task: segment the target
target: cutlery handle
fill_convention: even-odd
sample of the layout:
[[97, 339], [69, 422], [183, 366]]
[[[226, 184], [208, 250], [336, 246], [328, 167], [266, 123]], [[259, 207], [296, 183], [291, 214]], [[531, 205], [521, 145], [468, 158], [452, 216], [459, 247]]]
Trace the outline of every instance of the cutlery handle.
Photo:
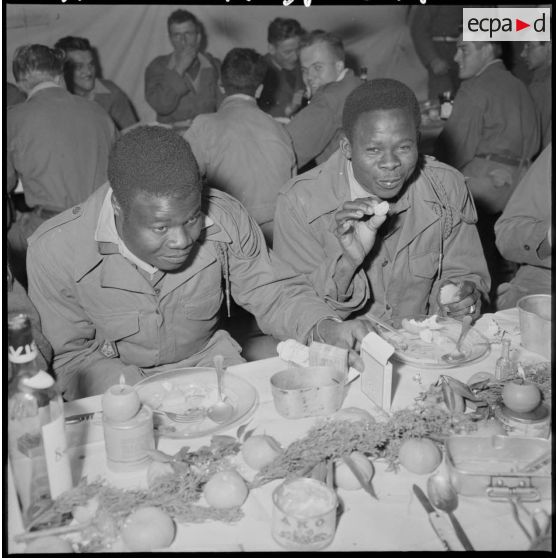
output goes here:
[[465, 337], [472, 325], [472, 316], [468, 315], [463, 318], [462, 323], [462, 327], [460, 335], [456, 344], [456, 349], [460, 351], [461, 345]]
[[216, 355], [213, 360], [216, 369], [217, 379], [217, 387], [219, 400], [222, 401], [223, 399], [222, 385], [224, 369], [223, 370], [224, 357], [221, 355]]
[[455, 516], [452, 512], [447, 512], [453, 527], [460, 541], [464, 545], [465, 550], [469, 551], [473, 551], [475, 550], [457, 518]]

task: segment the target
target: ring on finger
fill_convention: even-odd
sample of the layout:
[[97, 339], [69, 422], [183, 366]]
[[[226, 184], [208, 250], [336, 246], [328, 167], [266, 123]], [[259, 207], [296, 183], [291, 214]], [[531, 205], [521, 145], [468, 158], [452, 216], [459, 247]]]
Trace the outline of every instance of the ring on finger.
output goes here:
[[476, 307], [476, 305], [474, 304], [470, 306], [469, 311], [468, 313], [471, 314], [475, 313]]

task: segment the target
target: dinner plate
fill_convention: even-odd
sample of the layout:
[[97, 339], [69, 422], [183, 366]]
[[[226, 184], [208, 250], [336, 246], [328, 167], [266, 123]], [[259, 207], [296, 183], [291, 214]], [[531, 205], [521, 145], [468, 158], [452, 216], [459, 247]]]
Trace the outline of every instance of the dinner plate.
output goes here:
[[[135, 386], [141, 401], [153, 409], [182, 413], [194, 408], [208, 408], [217, 401], [217, 378], [215, 368], [188, 367], [170, 370], [152, 375], [138, 382]], [[214, 434], [227, 429], [252, 415], [257, 407], [259, 399], [256, 389], [245, 380], [226, 371], [223, 378], [223, 394], [233, 407], [233, 414], [227, 422], [220, 424], [215, 423], [206, 416], [200, 421], [181, 424], [159, 414], [153, 414], [154, 424], [160, 436], [171, 438], [195, 438]]]
[[[445, 362], [441, 357], [454, 350], [461, 331], [461, 323], [453, 318], [436, 316], [434, 321], [431, 316], [421, 315], [412, 315], [404, 318], [400, 317], [384, 320], [398, 331], [408, 346], [405, 350], [398, 349], [394, 350], [394, 358], [401, 362], [424, 368], [452, 368], [466, 365], [487, 355], [490, 349], [490, 345], [488, 339], [472, 326], [462, 343], [461, 350], [465, 355], [465, 359], [452, 363]], [[423, 338], [417, 333], [412, 333], [403, 327], [402, 323], [404, 319], [411, 320], [410, 324], [422, 329], [421, 324], [428, 319], [430, 324], [435, 322], [436, 329], [428, 327], [433, 335], [432, 342], [424, 339], [427, 335], [423, 333]], [[388, 342], [394, 341], [398, 336], [378, 326], [378, 334]]]

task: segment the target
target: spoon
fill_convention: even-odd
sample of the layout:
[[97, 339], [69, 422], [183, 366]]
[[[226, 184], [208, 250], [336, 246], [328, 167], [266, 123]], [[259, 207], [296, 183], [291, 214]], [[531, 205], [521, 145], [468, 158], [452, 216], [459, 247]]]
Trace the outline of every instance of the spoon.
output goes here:
[[447, 514], [460, 541], [466, 550], [475, 550], [459, 522], [453, 513], [458, 505], [458, 495], [451, 483], [446, 477], [440, 474], [436, 474], [429, 477], [427, 481], [427, 491], [428, 497], [434, 506]]
[[466, 315], [462, 321], [461, 332], [457, 341], [455, 349], [450, 353], [445, 354], [441, 357], [444, 361], [448, 363], [452, 363], [457, 362], [466, 358], [466, 356], [461, 350], [461, 345], [472, 324], [472, 316]]
[[217, 379], [218, 401], [209, 408], [206, 415], [215, 423], [223, 423], [228, 421], [232, 416], [234, 409], [232, 405], [226, 401], [223, 396], [222, 389], [223, 373], [224, 375], [223, 360], [224, 360], [222, 355], [216, 355], [213, 360], [217, 375]]

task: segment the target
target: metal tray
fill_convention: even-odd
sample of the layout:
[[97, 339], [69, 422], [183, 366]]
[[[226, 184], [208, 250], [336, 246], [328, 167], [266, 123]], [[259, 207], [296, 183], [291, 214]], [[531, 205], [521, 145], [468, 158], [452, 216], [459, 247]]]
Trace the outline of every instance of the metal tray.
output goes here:
[[521, 468], [549, 450], [552, 446], [548, 439], [515, 437], [497, 435], [492, 437], [454, 436], [446, 439], [446, 462], [452, 484], [459, 494], [467, 496], [486, 496], [492, 500], [506, 500], [513, 496], [528, 501], [534, 501], [551, 498], [552, 491], [550, 463], [537, 471], [526, 473], [520, 472]]

